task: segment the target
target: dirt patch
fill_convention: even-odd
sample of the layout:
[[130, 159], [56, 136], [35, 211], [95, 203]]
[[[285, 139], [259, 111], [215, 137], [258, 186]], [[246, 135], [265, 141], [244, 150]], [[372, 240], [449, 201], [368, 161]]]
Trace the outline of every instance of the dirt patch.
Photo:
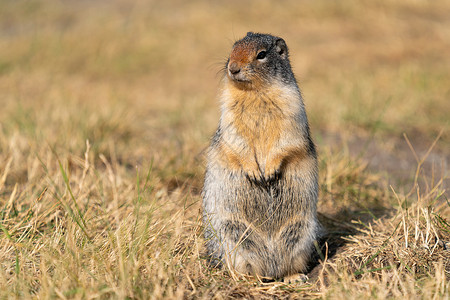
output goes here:
[[371, 171], [382, 174], [390, 185], [394, 187], [401, 186], [405, 189], [412, 188], [417, 170], [420, 162], [420, 170], [418, 175], [419, 183], [425, 184], [424, 177], [428, 180], [438, 180], [443, 179], [442, 189], [446, 189], [445, 194], [448, 198], [449, 193], [448, 188], [450, 182], [449, 171], [450, 149], [445, 141], [434, 141], [418, 134], [412, 137], [372, 137], [357, 135], [345, 136], [329, 133], [320, 133], [321, 144], [330, 146], [333, 151], [347, 151], [351, 157], [360, 158], [368, 162], [367, 168]]

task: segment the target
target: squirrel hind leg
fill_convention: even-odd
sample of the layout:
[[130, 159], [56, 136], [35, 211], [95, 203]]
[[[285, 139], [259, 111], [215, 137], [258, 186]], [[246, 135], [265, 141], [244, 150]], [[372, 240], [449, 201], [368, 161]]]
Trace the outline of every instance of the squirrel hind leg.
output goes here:
[[286, 269], [290, 275], [307, 270], [311, 254], [313, 250], [313, 243], [317, 236], [317, 229], [316, 223], [310, 224], [299, 219], [298, 221], [286, 226], [282, 231], [279, 237], [280, 241], [281, 251], [284, 252]]
[[210, 250], [210, 254], [219, 255], [223, 265], [242, 274], [255, 276], [274, 277], [279, 274], [278, 267], [278, 263], [279, 259], [276, 259], [269, 249], [267, 243], [264, 238], [254, 231], [254, 229], [242, 222], [235, 220], [223, 220], [217, 232], [217, 237], [209, 241], [211, 248], [214, 252], [213, 254]]
[[276, 272], [267, 266], [266, 262], [260, 257], [256, 257], [253, 253], [250, 253], [244, 250], [240, 249], [233, 255], [231, 255], [231, 264], [226, 264], [232, 267], [234, 271], [243, 274], [258, 277], [267, 280], [274, 280], [278, 277]]

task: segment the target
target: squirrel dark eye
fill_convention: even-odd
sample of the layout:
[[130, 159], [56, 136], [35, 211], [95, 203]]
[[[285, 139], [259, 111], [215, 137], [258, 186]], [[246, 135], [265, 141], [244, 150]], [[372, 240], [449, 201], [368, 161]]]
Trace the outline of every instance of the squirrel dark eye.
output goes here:
[[261, 60], [265, 58], [267, 54], [267, 52], [265, 51], [261, 51], [258, 53], [256, 58], [259, 60]]

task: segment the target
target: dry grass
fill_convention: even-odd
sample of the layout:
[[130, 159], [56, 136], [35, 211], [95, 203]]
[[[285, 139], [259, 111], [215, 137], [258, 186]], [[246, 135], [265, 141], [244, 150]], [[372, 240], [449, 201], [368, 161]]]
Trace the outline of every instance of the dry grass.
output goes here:
[[[304, 298], [354, 299], [362, 297], [448, 299], [450, 291], [450, 206], [447, 198], [449, 145], [450, 77], [450, 34], [449, 3], [442, 1], [349, 1], [253, 2], [240, 0], [223, 3], [216, 1], [82, 2], [4, 1], [0, 3], [0, 229], [0, 298], [207, 298]], [[220, 69], [234, 39], [252, 30], [283, 35], [291, 49], [291, 58], [304, 94], [311, 127], [319, 149], [321, 190], [319, 210], [325, 233], [305, 284], [291, 285], [241, 276], [229, 270], [208, 268], [204, 255], [200, 216], [202, 176], [204, 169], [203, 152], [219, 118], [216, 96]], [[405, 171], [396, 177], [396, 169]]]

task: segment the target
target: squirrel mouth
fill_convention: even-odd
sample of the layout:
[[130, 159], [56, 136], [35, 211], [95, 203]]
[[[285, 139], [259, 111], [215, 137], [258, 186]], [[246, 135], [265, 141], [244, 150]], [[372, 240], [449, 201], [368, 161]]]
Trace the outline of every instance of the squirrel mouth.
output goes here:
[[250, 81], [246, 74], [245, 70], [235, 62], [232, 62], [228, 64], [227, 69], [227, 74], [230, 79], [238, 83], [250, 83]]
[[251, 81], [243, 74], [241, 72], [237, 74], [233, 74], [230, 72], [228, 72], [228, 76], [231, 80], [236, 82], [239, 83], [251, 83]]
[[251, 83], [251, 81], [247, 79], [232, 78], [233, 81], [235, 81], [239, 83]]

